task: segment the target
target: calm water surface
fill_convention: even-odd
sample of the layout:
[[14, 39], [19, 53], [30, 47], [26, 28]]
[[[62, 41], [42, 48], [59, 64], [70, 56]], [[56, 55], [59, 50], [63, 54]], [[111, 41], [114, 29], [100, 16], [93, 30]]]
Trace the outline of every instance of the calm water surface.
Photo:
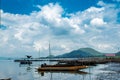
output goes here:
[[[83, 72], [52, 72], [38, 73], [36, 70], [36, 69], [41, 63], [45, 63], [43, 62], [33, 62], [33, 64], [31, 65], [21, 65], [17, 62], [15, 62], [11, 60], [12, 61], [8, 60], [10, 61], [6, 60], [0, 60], [0, 79], [5, 78], [12, 78], [12, 80], [74, 80], [72, 79], [77, 80], [108, 80], [106, 79], [102, 79], [98, 78], [98, 77], [102, 76], [98, 74], [100, 74], [103, 73], [101, 74], [105, 73], [103, 74], [110, 72], [110, 70], [106, 70], [103, 68], [107, 68], [110, 64], [101, 64], [96, 66], [92, 66], [86, 69], [81, 70], [79, 70]], [[116, 78], [118, 79], [114, 79], [116, 80], [120, 80], [120, 78]]]

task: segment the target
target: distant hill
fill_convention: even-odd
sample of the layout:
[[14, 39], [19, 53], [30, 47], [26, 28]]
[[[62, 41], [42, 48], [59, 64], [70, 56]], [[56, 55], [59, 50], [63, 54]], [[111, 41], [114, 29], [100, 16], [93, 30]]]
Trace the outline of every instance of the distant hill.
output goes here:
[[1, 57], [0, 56], [0, 60], [11, 60], [13, 58]]
[[104, 54], [95, 50], [91, 48], [81, 48], [80, 50], [84, 52], [90, 53], [92, 56], [103, 56]]
[[103, 54], [91, 48], [79, 48], [81, 49], [71, 51], [70, 53], [66, 53], [62, 55], [57, 56], [55, 57], [62, 58], [74, 58], [87, 57], [100, 56], [105, 56]]
[[116, 56], [120, 56], [120, 51], [116, 53]]
[[56, 56], [52, 55], [50, 55], [45, 58], [54, 58]]

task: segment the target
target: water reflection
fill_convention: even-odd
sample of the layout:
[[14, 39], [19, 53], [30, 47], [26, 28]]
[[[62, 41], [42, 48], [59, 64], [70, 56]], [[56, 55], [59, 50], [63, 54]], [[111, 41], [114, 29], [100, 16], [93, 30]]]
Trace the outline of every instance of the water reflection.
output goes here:
[[30, 72], [32, 68], [32, 65], [28, 64], [30, 65], [26, 65], [20, 64], [19, 67], [25, 67], [26, 68], [26, 72]]
[[21, 64], [23, 65], [19, 65], [19, 68], [20, 66], [23, 70], [24, 68], [24, 72], [22, 72], [18, 75], [24, 76], [29, 74], [30, 73], [35, 74], [33, 75], [34, 79], [35, 80], [72, 80], [74, 78], [76, 80], [92, 80], [91, 74], [92, 75], [90, 71], [92, 71], [90, 69], [92, 68], [88, 68], [87, 71], [82, 70], [84, 71], [80, 70], [82, 71], [45, 71], [35, 72], [38, 71], [34, 68], [36, 67], [34, 66], [38, 66], [38, 62], [37, 65], [35, 64], [37, 63], [30, 65], [26, 64], [26, 65]]
[[88, 72], [80, 71], [39, 71], [41, 72], [37, 72], [42, 76], [44, 76], [45, 73], [59, 73], [68, 74], [72, 74], [79, 75], [77, 74], [82, 75], [90, 74]]
[[[89, 66], [89, 73], [91, 73], [91, 68]], [[90, 74], [89, 75], [89, 79], [92, 80], [92, 78]]]
[[[110, 76], [112, 76], [114, 78], [118, 78], [120, 79], [119, 77], [120, 67], [119, 68], [120, 65], [118, 65], [115, 63], [116, 64], [111, 64], [111, 66], [108, 64], [102, 65], [102, 64], [84, 69], [80, 69], [82, 70], [75, 72], [77, 71], [49, 71], [39, 72], [35, 72], [37, 71], [36, 68], [39, 67], [40, 63], [38, 62], [34, 62], [33, 64], [29, 65], [19, 65], [19, 63], [15, 63], [11, 61], [0, 61], [0, 78], [11, 78], [13, 80], [74, 80], [72, 79], [77, 80], [98, 80], [102, 79], [100, 80], [106, 80], [103, 78], [107, 78], [109, 75], [109, 78], [111, 78]], [[119, 73], [116, 73], [108, 74], [108, 70], [110, 73], [110, 70], [118, 72]], [[114, 80], [119, 80], [117, 79], [111, 79]], [[45, 62], [41, 62], [41, 64], [43, 63]]]
[[[37, 73], [42, 77], [39, 78], [46, 76], [47, 74], [47, 77], [49, 73], [49, 79], [47, 80], [56, 80], [54, 79], [53, 79], [53, 75], [55, 78], [55, 74], [62, 75], [60, 74], [62, 74], [66, 75], [64, 74], [68, 75], [70, 74], [71, 75], [76, 75], [76, 76], [80, 75], [80, 80], [81, 80], [85, 80], [84, 76], [85, 77], [84, 75], [90, 74], [88, 72], [80, 71], [41, 71]], [[83, 76], [83, 78], [81, 79], [81, 76]], [[65, 77], [64, 75], [63, 77]], [[59, 75], [59, 77], [60, 77], [60, 76]], [[62, 77], [63, 76], [61, 76], [61, 77]], [[60, 79], [59, 78], [59, 80], [60, 80]]]
[[50, 73], [50, 80], [53, 80], [53, 75], [54, 74]]
[[32, 69], [29, 65], [26, 69], [27, 72], [31, 71], [31, 69]]

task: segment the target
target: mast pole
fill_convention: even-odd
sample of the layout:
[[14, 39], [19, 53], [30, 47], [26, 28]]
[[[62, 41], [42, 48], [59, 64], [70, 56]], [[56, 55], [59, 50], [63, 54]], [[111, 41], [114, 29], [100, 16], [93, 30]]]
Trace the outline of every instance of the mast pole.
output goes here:
[[38, 56], [39, 64], [41, 64], [40, 59], [40, 47], [39, 49], [39, 54], [38, 52], [39, 58]]
[[38, 51], [39, 58], [40, 60], [40, 47], [39, 49], [39, 53]]
[[49, 44], [49, 58], [50, 56], [49, 60], [51, 60], [51, 50], [50, 41]]
[[51, 64], [50, 60], [51, 62], [51, 49], [50, 40], [49, 42], [49, 64]]
[[[50, 63], [51, 57], [51, 49], [50, 40], [49, 42], [49, 63], [51, 66], [51, 61]], [[50, 76], [50, 80], [52, 80], [52, 73], [50, 69], [50, 74], [51, 72]]]

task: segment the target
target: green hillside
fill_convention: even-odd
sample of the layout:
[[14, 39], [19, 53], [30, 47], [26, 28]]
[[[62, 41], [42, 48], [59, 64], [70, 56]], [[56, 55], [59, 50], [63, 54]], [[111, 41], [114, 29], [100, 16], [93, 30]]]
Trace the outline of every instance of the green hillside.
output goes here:
[[103, 54], [91, 48], [79, 48], [81, 49], [71, 51], [71, 52], [63, 54], [63, 55], [56, 56], [56, 57], [67, 58], [77, 58], [88, 57], [92, 57], [101, 56], [105, 56]]
[[118, 56], [120, 56], [120, 51], [115, 54]]
[[102, 56], [103, 54], [102, 53], [95, 50], [91, 48], [80, 48], [81, 51], [91, 54], [93, 56]]

